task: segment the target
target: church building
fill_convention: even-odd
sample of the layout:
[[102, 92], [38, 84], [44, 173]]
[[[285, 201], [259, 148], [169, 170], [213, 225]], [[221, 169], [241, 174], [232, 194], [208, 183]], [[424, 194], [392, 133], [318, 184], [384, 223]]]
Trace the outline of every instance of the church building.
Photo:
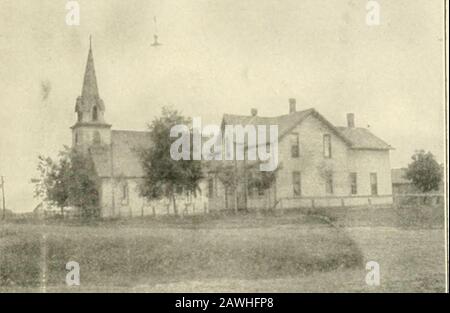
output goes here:
[[[147, 148], [151, 145], [149, 133], [144, 131], [115, 130], [105, 121], [105, 105], [99, 94], [97, 83], [92, 46], [90, 46], [85, 71], [81, 94], [76, 100], [75, 110], [77, 119], [75, 124], [71, 127], [72, 131], [72, 146], [87, 153], [92, 157], [100, 183], [100, 204], [102, 217], [125, 217], [164, 214], [173, 211], [171, 202], [167, 200], [155, 201], [151, 203], [139, 195], [139, 185], [143, 182], [144, 173], [138, 153], [140, 149]], [[203, 197], [180, 197], [177, 207], [180, 212], [187, 211], [200, 213], [206, 209]]]

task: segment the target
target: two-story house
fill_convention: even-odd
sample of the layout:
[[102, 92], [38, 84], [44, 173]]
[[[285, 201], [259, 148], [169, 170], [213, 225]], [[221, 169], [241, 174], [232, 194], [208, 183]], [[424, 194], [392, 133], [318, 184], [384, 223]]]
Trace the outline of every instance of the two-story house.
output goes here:
[[297, 112], [295, 99], [289, 99], [289, 114], [275, 117], [259, 117], [256, 109], [252, 109], [251, 115], [247, 116], [225, 114], [221, 125], [278, 125], [278, 167], [275, 174], [275, 179], [268, 189], [259, 188], [249, 182], [253, 177], [261, 174], [253, 162], [236, 161], [234, 167], [240, 185], [235, 192], [228, 191], [212, 172], [209, 181], [210, 209], [231, 209], [235, 204], [239, 209], [248, 208], [280, 208], [352, 206], [374, 204], [392, 204], [391, 168], [389, 154], [392, 147], [365, 128], [355, 127], [354, 113], [347, 114], [347, 127], [335, 126], [313, 108]]

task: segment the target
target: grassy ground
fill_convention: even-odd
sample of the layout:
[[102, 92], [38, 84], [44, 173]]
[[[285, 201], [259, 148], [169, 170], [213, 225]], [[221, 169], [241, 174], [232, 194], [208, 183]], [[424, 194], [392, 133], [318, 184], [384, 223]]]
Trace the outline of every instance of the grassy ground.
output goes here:
[[[0, 291], [43, 291], [61, 291], [228, 292], [300, 292], [323, 291], [377, 292], [382, 291], [443, 292], [445, 284], [445, 260], [444, 231], [440, 223], [432, 223], [433, 219], [414, 218], [417, 214], [412, 211], [404, 215], [408, 222], [392, 223], [392, 210], [368, 211], [336, 211], [320, 216], [294, 212], [279, 216], [253, 214], [233, 216], [213, 216], [178, 219], [171, 218], [122, 220], [96, 223], [96, 225], [83, 226], [72, 223], [49, 222], [45, 225], [28, 223], [0, 225]], [[65, 287], [65, 264], [69, 261], [78, 261], [81, 268], [81, 287]], [[365, 263], [369, 261], [377, 261], [381, 268], [381, 285], [376, 288], [365, 285]], [[46, 272], [46, 281], [41, 280]]]
[[[53, 289], [65, 286], [65, 264], [69, 261], [79, 261], [82, 275], [82, 289], [98, 289], [132, 288], [138, 285], [152, 285], [203, 279], [269, 279], [362, 266], [362, 254], [356, 244], [345, 233], [310, 217], [298, 216], [293, 219], [273, 217], [236, 216], [219, 219], [186, 218], [182, 220], [144, 221], [139, 220], [107, 222], [94, 226], [40, 225], [3, 225], [0, 234], [0, 282], [4, 288], [15, 289], [24, 287]], [[41, 281], [45, 270], [46, 282]]]

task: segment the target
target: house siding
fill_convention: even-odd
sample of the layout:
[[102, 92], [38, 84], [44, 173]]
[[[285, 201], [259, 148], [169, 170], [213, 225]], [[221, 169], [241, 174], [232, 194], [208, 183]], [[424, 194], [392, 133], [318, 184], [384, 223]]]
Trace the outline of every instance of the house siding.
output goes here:
[[[322, 207], [355, 206], [392, 204], [392, 188], [390, 167], [389, 150], [355, 150], [350, 148], [343, 139], [332, 131], [329, 127], [313, 116], [310, 116], [290, 132], [299, 134], [300, 154], [298, 158], [291, 158], [291, 142], [288, 136], [283, 137], [279, 143], [279, 163], [280, 169], [277, 175], [276, 188], [276, 201], [281, 203], [277, 207], [284, 208], [307, 207]], [[301, 173], [301, 196], [294, 196], [292, 180], [292, 174], [295, 170]], [[324, 157], [323, 135], [330, 135], [332, 153], [330, 158]], [[378, 195], [371, 195], [370, 173], [377, 173]], [[332, 173], [333, 185], [333, 194], [326, 193], [326, 175], [328, 171]], [[351, 171], [357, 174], [357, 194], [352, 195], [350, 175]]]
[[[323, 169], [328, 168], [332, 170], [333, 176], [333, 196], [339, 196], [348, 195], [350, 191], [350, 187], [348, 183], [348, 149], [344, 141], [336, 135], [326, 126], [312, 115], [291, 131], [299, 134], [300, 156], [297, 158], [291, 158], [291, 145], [287, 135], [279, 143], [279, 163], [280, 169], [278, 173], [277, 186], [277, 196], [280, 198], [295, 198], [292, 183], [292, 173], [298, 170], [301, 174], [301, 197], [314, 197], [327, 196], [325, 184], [326, 182]], [[323, 151], [323, 135], [330, 134], [331, 142], [332, 158], [325, 158]]]

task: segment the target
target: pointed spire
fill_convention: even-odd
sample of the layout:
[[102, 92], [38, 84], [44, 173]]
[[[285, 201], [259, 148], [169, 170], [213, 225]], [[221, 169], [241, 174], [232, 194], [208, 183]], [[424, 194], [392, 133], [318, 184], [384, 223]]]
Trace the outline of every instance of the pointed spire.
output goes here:
[[85, 99], [95, 99], [99, 97], [99, 96], [96, 77], [92, 49], [92, 40], [90, 35], [90, 46], [87, 61], [84, 78], [81, 96]]

